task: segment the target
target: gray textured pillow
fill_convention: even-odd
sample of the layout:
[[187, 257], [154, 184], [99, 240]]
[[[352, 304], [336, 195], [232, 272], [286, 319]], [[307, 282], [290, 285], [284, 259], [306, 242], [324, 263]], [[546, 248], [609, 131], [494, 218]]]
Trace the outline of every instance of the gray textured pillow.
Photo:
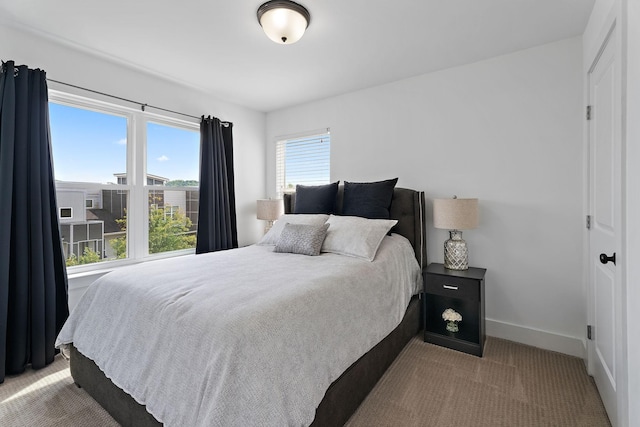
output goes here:
[[305, 224], [295, 224], [287, 223], [284, 227], [275, 247], [275, 252], [300, 254], [314, 256], [320, 255], [319, 254], [330, 224], [315, 225]]

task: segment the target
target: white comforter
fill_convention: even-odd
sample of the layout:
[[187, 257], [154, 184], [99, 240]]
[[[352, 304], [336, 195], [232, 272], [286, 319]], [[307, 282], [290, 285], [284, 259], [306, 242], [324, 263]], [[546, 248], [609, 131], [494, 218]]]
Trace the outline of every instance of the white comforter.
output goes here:
[[411, 297], [421, 286], [421, 275], [411, 247], [403, 236], [386, 236], [374, 262], [333, 254], [311, 257], [300, 255], [273, 253], [273, 247], [252, 246], [236, 250], [156, 261], [117, 270], [96, 281], [86, 292], [59, 334], [56, 346], [73, 343], [81, 353], [94, 361], [114, 383], [144, 405], [153, 416], [168, 426], [307, 426], [313, 421], [316, 408], [328, 387], [342, 372], [395, 328], [401, 320]]

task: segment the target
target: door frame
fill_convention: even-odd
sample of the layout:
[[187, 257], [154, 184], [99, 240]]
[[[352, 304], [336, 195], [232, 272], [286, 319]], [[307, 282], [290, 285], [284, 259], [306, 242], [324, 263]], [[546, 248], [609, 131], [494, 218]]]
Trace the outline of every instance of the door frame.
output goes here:
[[[616, 304], [616, 335], [615, 339], [616, 351], [616, 402], [617, 426], [628, 427], [628, 401], [627, 333], [626, 286], [626, 268], [627, 262], [625, 238], [626, 233], [625, 190], [625, 167], [622, 154], [625, 146], [624, 130], [623, 79], [623, 53], [621, 25], [617, 8], [613, 7], [603, 25], [591, 52], [585, 52], [584, 63], [584, 93], [585, 105], [591, 105], [591, 88], [590, 75], [608, 42], [614, 44], [617, 68], [615, 86], [617, 113], [615, 117], [615, 129], [620, 140], [620, 150], [615, 155], [617, 167], [620, 168], [620, 203], [618, 217], [620, 228], [615, 244], [617, 267], [615, 271], [617, 284], [619, 288]], [[585, 299], [587, 311], [587, 325], [593, 325], [595, 313], [592, 295], [591, 259], [590, 254], [591, 248], [589, 230], [584, 228], [584, 260], [583, 275], [585, 279]], [[591, 184], [590, 180], [591, 146], [590, 123], [584, 120], [584, 175], [585, 215], [591, 215]], [[588, 373], [593, 376], [594, 369], [591, 355], [593, 343], [588, 340], [585, 327], [585, 354]]]

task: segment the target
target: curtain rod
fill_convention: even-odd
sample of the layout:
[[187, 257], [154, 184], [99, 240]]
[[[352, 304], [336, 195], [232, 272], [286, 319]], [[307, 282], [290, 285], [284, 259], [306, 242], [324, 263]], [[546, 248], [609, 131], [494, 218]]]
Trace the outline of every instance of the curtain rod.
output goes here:
[[[146, 108], [151, 108], [162, 111], [180, 115], [196, 119], [201, 119], [205, 116], [196, 116], [164, 108], [151, 105], [137, 101], [113, 95], [79, 86], [71, 84], [48, 78], [47, 79], [48, 81], [67, 86], [90, 92], [101, 95], [120, 100], [140, 105], [142, 111], [144, 112]], [[233, 124], [231, 122], [221, 121], [221, 125], [227, 127]]]

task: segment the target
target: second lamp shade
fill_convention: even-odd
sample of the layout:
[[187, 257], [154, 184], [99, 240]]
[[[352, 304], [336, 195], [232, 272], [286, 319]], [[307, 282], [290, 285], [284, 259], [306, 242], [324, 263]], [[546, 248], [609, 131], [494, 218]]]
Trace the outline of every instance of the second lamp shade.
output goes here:
[[452, 198], [448, 199], [433, 199], [433, 213], [434, 227], [439, 229], [456, 230], [462, 230], [473, 229], [477, 227], [479, 222], [478, 207], [478, 199], [465, 199]]
[[283, 213], [284, 208], [282, 199], [258, 199], [257, 202], [257, 219], [263, 220], [274, 221], [278, 219]]

